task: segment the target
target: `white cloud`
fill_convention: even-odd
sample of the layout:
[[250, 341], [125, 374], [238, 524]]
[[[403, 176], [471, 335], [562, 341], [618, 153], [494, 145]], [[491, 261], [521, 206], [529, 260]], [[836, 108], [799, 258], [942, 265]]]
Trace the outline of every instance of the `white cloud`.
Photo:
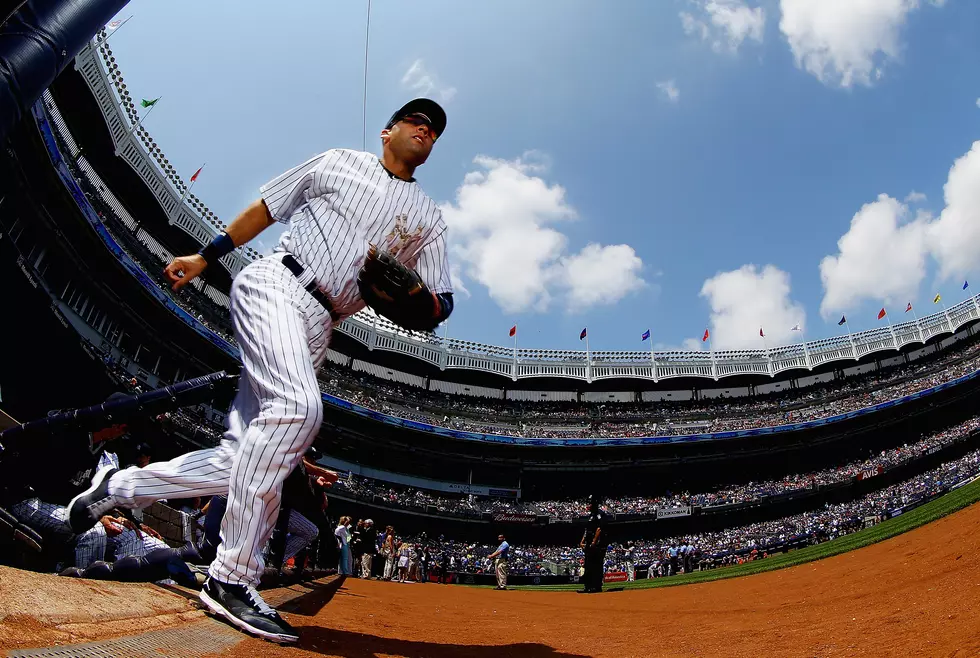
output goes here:
[[471, 297], [471, 294], [466, 285], [462, 277], [461, 269], [458, 263], [452, 262], [450, 265], [450, 276], [451, 282], [455, 296], [467, 299]]
[[450, 102], [456, 95], [457, 88], [443, 84], [437, 76], [426, 68], [422, 59], [416, 59], [402, 77], [401, 85], [421, 96], [436, 96], [440, 102]]
[[568, 238], [555, 226], [577, 218], [576, 210], [566, 201], [564, 188], [557, 184], [550, 184], [540, 177], [547, 169], [547, 158], [536, 152], [529, 152], [515, 160], [503, 160], [480, 155], [473, 159], [477, 169], [466, 174], [456, 193], [455, 201], [441, 205], [450, 233], [452, 255], [462, 266], [467, 277], [486, 286], [491, 297], [505, 312], [544, 311], [557, 301], [572, 312], [596, 305], [614, 303], [645, 284], [640, 276], [642, 261], [628, 245], [589, 245], [577, 253], [567, 254]]
[[849, 230], [838, 241], [839, 254], [823, 258], [819, 267], [825, 293], [821, 305], [821, 315], [825, 318], [854, 307], [859, 302], [868, 299], [898, 302], [914, 296], [926, 270], [928, 215], [921, 212], [915, 219], [911, 217], [907, 206], [885, 194], [880, 194], [876, 201], [864, 205], [852, 218]]
[[975, 141], [968, 152], [957, 160], [950, 169], [944, 189], [945, 207], [937, 218], [922, 210], [913, 217], [908, 207], [884, 193], [875, 201], [864, 206], [852, 219], [850, 229], [838, 241], [838, 255], [825, 257], [819, 265], [825, 292], [820, 311], [825, 318], [853, 307], [862, 300], [871, 299], [903, 303], [908, 298], [913, 298], [925, 276], [930, 257], [937, 263], [940, 279], [959, 278], [980, 270], [980, 175], [980, 141]]
[[[700, 294], [708, 300], [711, 308], [710, 324], [713, 349], [743, 349], [762, 348], [763, 342], [758, 330], [763, 327], [769, 346], [799, 341], [800, 333], [790, 331], [793, 326], [798, 324], [805, 330], [806, 313], [802, 305], [790, 299], [790, 277], [787, 273], [772, 265], [767, 265], [760, 270], [756, 265], [747, 264], [736, 270], [719, 273], [705, 281]], [[695, 340], [700, 344], [700, 339], [688, 339], [684, 346], [693, 345]]]
[[766, 17], [763, 7], [749, 7], [744, 0], [691, 0], [697, 14], [683, 11], [679, 14], [683, 28], [686, 34], [695, 36], [703, 41], [710, 41], [715, 52], [729, 51], [735, 53], [746, 39], [751, 39], [761, 44], [763, 40]]
[[904, 202], [907, 203], [919, 203], [923, 202], [927, 200], [927, 196], [923, 193], [913, 190], [905, 197]]
[[[780, 0], [781, 16], [779, 27], [789, 44], [797, 65], [828, 85], [838, 85], [845, 88], [858, 84], [868, 85], [882, 76], [881, 69], [886, 63], [899, 57], [901, 52], [900, 33], [909, 13], [920, 6], [919, 0]], [[941, 6], [942, 2], [932, 1], [933, 6]]]
[[568, 289], [568, 302], [571, 310], [577, 310], [593, 306], [614, 303], [626, 295], [644, 286], [644, 282], [641, 277], [642, 261], [636, 254], [633, 248], [626, 244], [603, 246], [596, 244], [589, 244], [577, 254], [561, 259], [562, 280]]
[[929, 245], [940, 267], [940, 276], [945, 279], [954, 276], [958, 277], [977, 270], [980, 259], [980, 140], [973, 142], [971, 150], [957, 160], [950, 170], [944, 189], [945, 206], [938, 219], [929, 226]]
[[980, 97], [978, 97], [976, 101], [976, 105], [979, 109], [980, 107]]
[[680, 93], [673, 79], [657, 83], [657, 88], [663, 92], [670, 102], [677, 102], [679, 99]]

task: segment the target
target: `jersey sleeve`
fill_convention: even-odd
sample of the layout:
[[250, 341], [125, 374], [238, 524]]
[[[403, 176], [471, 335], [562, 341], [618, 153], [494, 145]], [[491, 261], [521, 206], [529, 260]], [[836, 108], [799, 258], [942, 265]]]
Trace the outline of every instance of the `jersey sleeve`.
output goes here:
[[434, 239], [430, 239], [423, 247], [419, 253], [419, 257], [416, 267], [416, 271], [431, 291], [436, 294], [453, 292], [449, 268], [446, 237], [446, 227], [440, 216]]
[[261, 187], [260, 191], [261, 197], [265, 202], [270, 214], [276, 221], [288, 223], [294, 212], [305, 202], [308, 197], [318, 196], [319, 192], [315, 188], [315, 182], [323, 176], [317, 176], [318, 171], [324, 167], [332, 151], [327, 151], [287, 171]]

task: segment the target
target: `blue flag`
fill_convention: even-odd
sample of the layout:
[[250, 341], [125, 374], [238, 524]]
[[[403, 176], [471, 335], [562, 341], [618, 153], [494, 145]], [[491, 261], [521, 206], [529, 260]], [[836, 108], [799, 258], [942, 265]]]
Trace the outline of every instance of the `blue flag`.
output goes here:
[[968, 281], [965, 280], [963, 285], [961, 289], [966, 290], [968, 287], [969, 286]]
[[587, 328], [583, 328], [583, 329], [580, 334], [580, 340], [584, 339], [587, 335]]
[[650, 330], [648, 329], [643, 333], [641, 337], [641, 341], [644, 341], [650, 338]]
[[844, 325], [846, 322], [846, 316], [842, 315], [842, 317], [840, 321], [838, 323], [839, 327], [841, 325]]

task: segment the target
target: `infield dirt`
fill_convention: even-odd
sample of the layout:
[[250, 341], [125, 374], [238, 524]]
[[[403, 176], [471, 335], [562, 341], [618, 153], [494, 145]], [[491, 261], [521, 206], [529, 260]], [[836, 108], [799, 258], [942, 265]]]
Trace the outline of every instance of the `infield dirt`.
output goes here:
[[[354, 580], [299, 585], [270, 594], [269, 599], [293, 597], [282, 609], [302, 634], [298, 646], [280, 647], [250, 637], [217, 656], [251, 658], [308, 656], [442, 658], [461, 656], [534, 658], [592, 656], [979, 656], [980, 648], [980, 503], [952, 515], [882, 543], [820, 561], [758, 575], [686, 586], [585, 595], [567, 592], [503, 591], [431, 584], [407, 584]], [[50, 636], [30, 611], [21, 610], [14, 629], [7, 622], [5, 645], [32, 646], [15, 636], [18, 628], [37, 639]], [[166, 610], [166, 622], [181, 623], [179, 606]], [[90, 642], [98, 634], [89, 626], [84, 638]]]

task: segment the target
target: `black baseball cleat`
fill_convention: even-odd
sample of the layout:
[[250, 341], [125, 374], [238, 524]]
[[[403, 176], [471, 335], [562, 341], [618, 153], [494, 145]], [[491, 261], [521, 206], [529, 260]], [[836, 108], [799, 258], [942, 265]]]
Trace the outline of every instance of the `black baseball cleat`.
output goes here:
[[289, 643], [298, 641], [300, 635], [278, 613], [263, 600], [253, 586], [222, 583], [209, 576], [201, 591], [200, 599], [211, 612], [224, 618], [234, 625], [247, 632], [270, 641], [280, 643]]
[[95, 526], [103, 516], [118, 505], [118, 500], [108, 492], [108, 482], [111, 477], [118, 469], [107, 466], [97, 472], [93, 478], [91, 486], [85, 491], [73, 498], [67, 508], [69, 525], [73, 533], [78, 534], [85, 532]]

